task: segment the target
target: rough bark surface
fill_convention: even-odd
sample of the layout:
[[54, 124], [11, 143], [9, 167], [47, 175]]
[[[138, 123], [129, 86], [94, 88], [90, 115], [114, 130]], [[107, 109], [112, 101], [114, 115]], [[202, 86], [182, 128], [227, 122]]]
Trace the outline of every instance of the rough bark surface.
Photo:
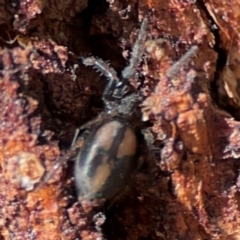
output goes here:
[[[37, 239], [45, 240], [56, 239], [112, 239], [116, 240], [161, 239], [197, 239], [240, 239], [240, 179], [239, 175], [240, 165], [240, 113], [240, 88], [238, 84], [240, 77], [239, 65], [240, 31], [240, 2], [232, 0], [215, 1], [157, 0], [150, 1], [142, 0], [88, 1], [0, 0], [0, 184], [0, 239], [28, 240]], [[96, 117], [103, 109], [100, 99], [105, 82], [93, 69], [83, 66], [74, 55], [89, 53], [110, 61], [112, 66], [120, 72], [126, 64], [137, 36], [141, 21], [147, 14], [149, 23], [148, 38], [144, 46], [145, 52], [141, 66], [137, 69], [143, 83], [139, 86], [134, 79], [130, 79], [133, 85], [144, 96], [144, 100], [140, 105], [143, 119], [138, 119], [144, 133], [147, 150], [142, 153], [142, 165], [133, 175], [132, 185], [113, 203], [111, 208], [94, 210], [91, 206], [78, 202], [72, 177], [72, 163], [60, 167], [48, 183], [43, 183], [44, 177], [68, 150], [76, 127]], [[198, 46], [198, 52], [176, 72], [167, 76], [167, 70], [185, 54], [193, 46]]]

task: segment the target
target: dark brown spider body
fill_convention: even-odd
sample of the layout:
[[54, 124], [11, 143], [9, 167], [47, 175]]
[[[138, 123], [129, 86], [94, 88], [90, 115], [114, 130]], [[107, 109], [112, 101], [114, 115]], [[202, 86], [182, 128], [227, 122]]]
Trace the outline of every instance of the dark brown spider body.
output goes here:
[[111, 120], [99, 126], [96, 130], [92, 132], [86, 140], [78, 155], [75, 163], [74, 172], [75, 183], [78, 190], [79, 199], [95, 200], [93, 199], [102, 199], [106, 200], [109, 199], [118, 193], [126, 184], [126, 183], [131, 177], [132, 170], [134, 166], [134, 157], [136, 153], [137, 145], [137, 138], [133, 130], [120, 120]]

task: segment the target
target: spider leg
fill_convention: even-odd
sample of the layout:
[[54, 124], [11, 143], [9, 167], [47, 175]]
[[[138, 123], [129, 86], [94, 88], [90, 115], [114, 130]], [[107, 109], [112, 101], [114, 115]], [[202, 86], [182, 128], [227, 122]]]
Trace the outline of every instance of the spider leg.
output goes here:
[[145, 17], [142, 22], [137, 39], [133, 47], [131, 56], [130, 61], [128, 66], [123, 69], [121, 76], [121, 80], [118, 82], [117, 87], [124, 85], [136, 72], [136, 70], [140, 63], [142, 59], [142, 55], [144, 54], [144, 44], [146, 40], [147, 36], [147, 32], [148, 22], [147, 17]]
[[171, 78], [172, 78], [179, 72], [180, 68], [182, 68], [184, 64], [188, 63], [194, 55], [195, 55], [199, 48], [197, 48], [199, 47], [194, 45], [175, 63], [167, 70], [166, 77]]
[[80, 128], [77, 128], [75, 131], [74, 137], [73, 137], [71, 145], [71, 149], [73, 149], [75, 145], [78, 138], [79, 132], [80, 132]]
[[[104, 114], [101, 114], [96, 118], [88, 122], [75, 130], [74, 136], [72, 140], [70, 150], [68, 150], [64, 156], [60, 156], [59, 159], [56, 164], [54, 164], [53, 168], [46, 174], [42, 182], [38, 185], [36, 189], [38, 189], [40, 188], [51, 179], [59, 168], [63, 165], [70, 161], [74, 161], [77, 154], [80, 150], [82, 146], [81, 147], [84, 137], [84, 133], [89, 131], [86, 130], [87, 129], [94, 126], [95, 125], [100, 123], [106, 119], [106, 118], [110, 115], [102, 113]], [[86, 131], [84, 132], [79, 135], [79, 134], [81, 130], [84, 130]], [[115, 112], [111, 112], [111, 116], [114, 116]]]
[[94, 68], [108, 79], [108, 82], [104, 90], [102, 97], [103, 101], [105, 102], [112, 99], [112, 95], [114, 90], [116, 86], [119, 81], [119, 79], [116, 72], [113, 68], [109, 66], [109, 64], [102, 60], [102, 59], [91, 56], [92, 57], [85, 57], [87, 58], [81, 57], [82, 63], [86, 66], [93, 66], [93, 68]]
[[108, 82], [103, 93], [102, 98], [106, 105], [108, 105], [107, 101], [111, 101], [114, 98], [121, 98], [123, 94], [121, 93], [127, 89], [123, 87], [129, 79], [131, 77], [135, 74], [138, 66], [141, 61], [141, 58], [144, 52], [144, 44], [146, 40], [147, 36], [147, 31], [148, 23], [146, 16], [143, 21], [139, 32], [138, 37], [133, 47], [132, 54], [129, 65], [122, 70], [121, 81], [118, 77], [116, 71], [100, 58], [96, 58], [92, 56], [88, 57], [81, 57], [82, 63], [86, 66], [93, 66], [94, 68], [108, 79]]

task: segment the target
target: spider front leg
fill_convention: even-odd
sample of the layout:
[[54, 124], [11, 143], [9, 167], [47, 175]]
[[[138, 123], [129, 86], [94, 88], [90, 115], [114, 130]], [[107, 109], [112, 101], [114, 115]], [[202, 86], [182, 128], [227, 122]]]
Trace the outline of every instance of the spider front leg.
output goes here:
[[140, 30], [136, 41], [133, 47], [132, 54], [128, 66], [124, 68], [121, 75], [121, 79], [119, 79], [115, 70], [109, 66], [110, 65], [99, 58], [92, 57], [81, 58], [82, 62], [85, 66], [93, 66], [94, 68], [108, 79], [108, 82], [103, 93], [102, 99], [106, 104], [114, 99], [121, 99], [126, 91], [126, 85], [130, 78], [135, 74], [140, 63], [142, 59], [141, 58], [144, 52], [144, 44], [146, 40], [147, 36], [147, 32], [148, 22], [146, 16], [142, 22]]
[[134, 76], [140, 63], [142, 60], [142, 56], [144, 53], [144, 45], [147, 38], [147, 34], [148, 22], [147, 17], [145, 17], [142, 22], [137, 39], [133, 47], [130, 60], [128, 66], [124, 68], [123, 72], [122, 70], [121, 78], [117, 86], [123, 85], [133, 76]]
[[177, 74], [183, 66], [184, 64], [188, 63], [197, 52], [199, 50], [198, 46], [194, 45], [175, 63], [167, 70], [166, 77], [168, 77], [170, 79], [177, 75]]
[[112, 100], [112, 96], [113, 92], [119, 81], [119, 79], [116, 72], [113, 68], [109, 66], [110, 65], [102, 60], [102, 59], [91, 56], [92, 57], [85, 57], [87, 58], [81, 57], [82, 63], [86, 66], [94, 66], [92, 67], [98, 70], [96, 71], [101, 73], [100, 74], [104, 76], [108, 79], [108, 82], [106, 86], [102, 95], [102, 98], [104, 102], [111, 100]]

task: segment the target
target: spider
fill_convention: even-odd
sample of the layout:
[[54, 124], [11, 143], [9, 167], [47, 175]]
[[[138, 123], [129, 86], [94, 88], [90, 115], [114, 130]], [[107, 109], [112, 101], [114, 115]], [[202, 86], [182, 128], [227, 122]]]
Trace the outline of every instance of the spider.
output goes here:
[[[141, 25], [137, 39], [132, 50], [132, 54], [128, 66], [123, 69], [120, 77], [118, 77], [116, 71], [101, 59], [92, 56], [88, 57], [78, 57], [85, 66], [91, 66], [97, 70], [108, 79], [108, 81], [102, 95], [102, 100], [104, 104], [104, 110], [95, 119], [91, 120], [77, 129], [71, 145], [69, 153], [55, 165], [53, 170], [48, 173], [44, 182], [47, 182], [53, 175], [56, 170], [65, 162], [77, 155], [74, 166], [74, 174], [75, 184], [80, 202], [86, 201], [91, 202], [94, 200], [104, 201], [110, 199], [119, 193], [131, 176], [132, 172], [134, 168], [138, 145], [137, 140], [137, 135], [130, 125], [129, 121], [137, 105], [142, 99], [139, 93], [129, 93], [129, 79], [136, 74], [136, 70], [140, 63], [144, 52], [144, 44], [146, 40], [148, 23], [147, 18], [144, 18]], [[91, 130], [84, 142], [83, 146], [79, 149], [77, 145], [80, 131], [87, 132], [90, 128]]]
[[[129, 79], [136, 74], [136, 70], [140, 63], [144, 52], [144, 46], [147, 36], [147, 18], [143, 18], [140, 30], [132, 51], [132, 55], [128, 66], [123, 69], [120, 79], [118, 77], [116, 71], [107, 64], [101, 59], [93, 57], [80, 58], [85, 66], [92, 66], [109, 80], [105, 88], [102, 96], [102, 100], [104, 104], [104, 111], [95, 119], [85, 124], [79, 128], [79, 131], [94, 126], [94, 129], [87, 138], [77, 156], [74, 167], [74, 174], [75, 184], [78, 191], [78, 197], [81, 199], [93, 200], [94, 199], [102, 199], [106, 200], [115, 196], [125, 185], [127, 181], [131, 176], [134, 166], [134, 161], [136, 156], [138, 143], [136, 134], [130, 126], [128, 120], [136, 106], [142, 99], [138, 92], [129, 94], [128, 90], [129, 86]], [[76, 137], [73, 142], [75, 142]]]
[[[135, 75], [144, 53], [144, 45], [147, 38], [148, 21], [146, 16], [142, 22], [137, 39], [133, 47], [129, 65], [124, 68], [119, 78], [116, 71], [101, 59], [92, 56], [88, 57], [78, 57], [85, 66], [91, 66], [97, 70], [109, 80], [102, 94], [102, 100], [104, 104], [104, 110], [94, 119], [81, 126], [76, 132], [72, 142], [71, 148], [72, 152], [78, 151], [74, 166], [74, 177], [79, 201], [81, 202], [85, 200], [90, 202], [94, 200], [105, 201], [110, 199], [117, 195], [125, 186], [133, 171], [138, 147], [138, 138], [130, 123], [130, 119], [137, 106], [143, 99], [139, 93], [130, 93], [129, 90], [130, 85], [129, 80]], [[170, 78], [177, 73], [183, 64], [197, 51], [198, 47], [193, 46], [181, 59], [168, 70], [167, 77]], [[76, 147], [80, 131], [85, 131], [91, 129], [89, 134], [80, 150]], [[72, 154], [61, 161], [54, 167], [54, 171], [64, 162], [66, 162], [66, 158], [71, 158]], [[53, 175], [53, 171], [47, 175], [46, 182]]]

